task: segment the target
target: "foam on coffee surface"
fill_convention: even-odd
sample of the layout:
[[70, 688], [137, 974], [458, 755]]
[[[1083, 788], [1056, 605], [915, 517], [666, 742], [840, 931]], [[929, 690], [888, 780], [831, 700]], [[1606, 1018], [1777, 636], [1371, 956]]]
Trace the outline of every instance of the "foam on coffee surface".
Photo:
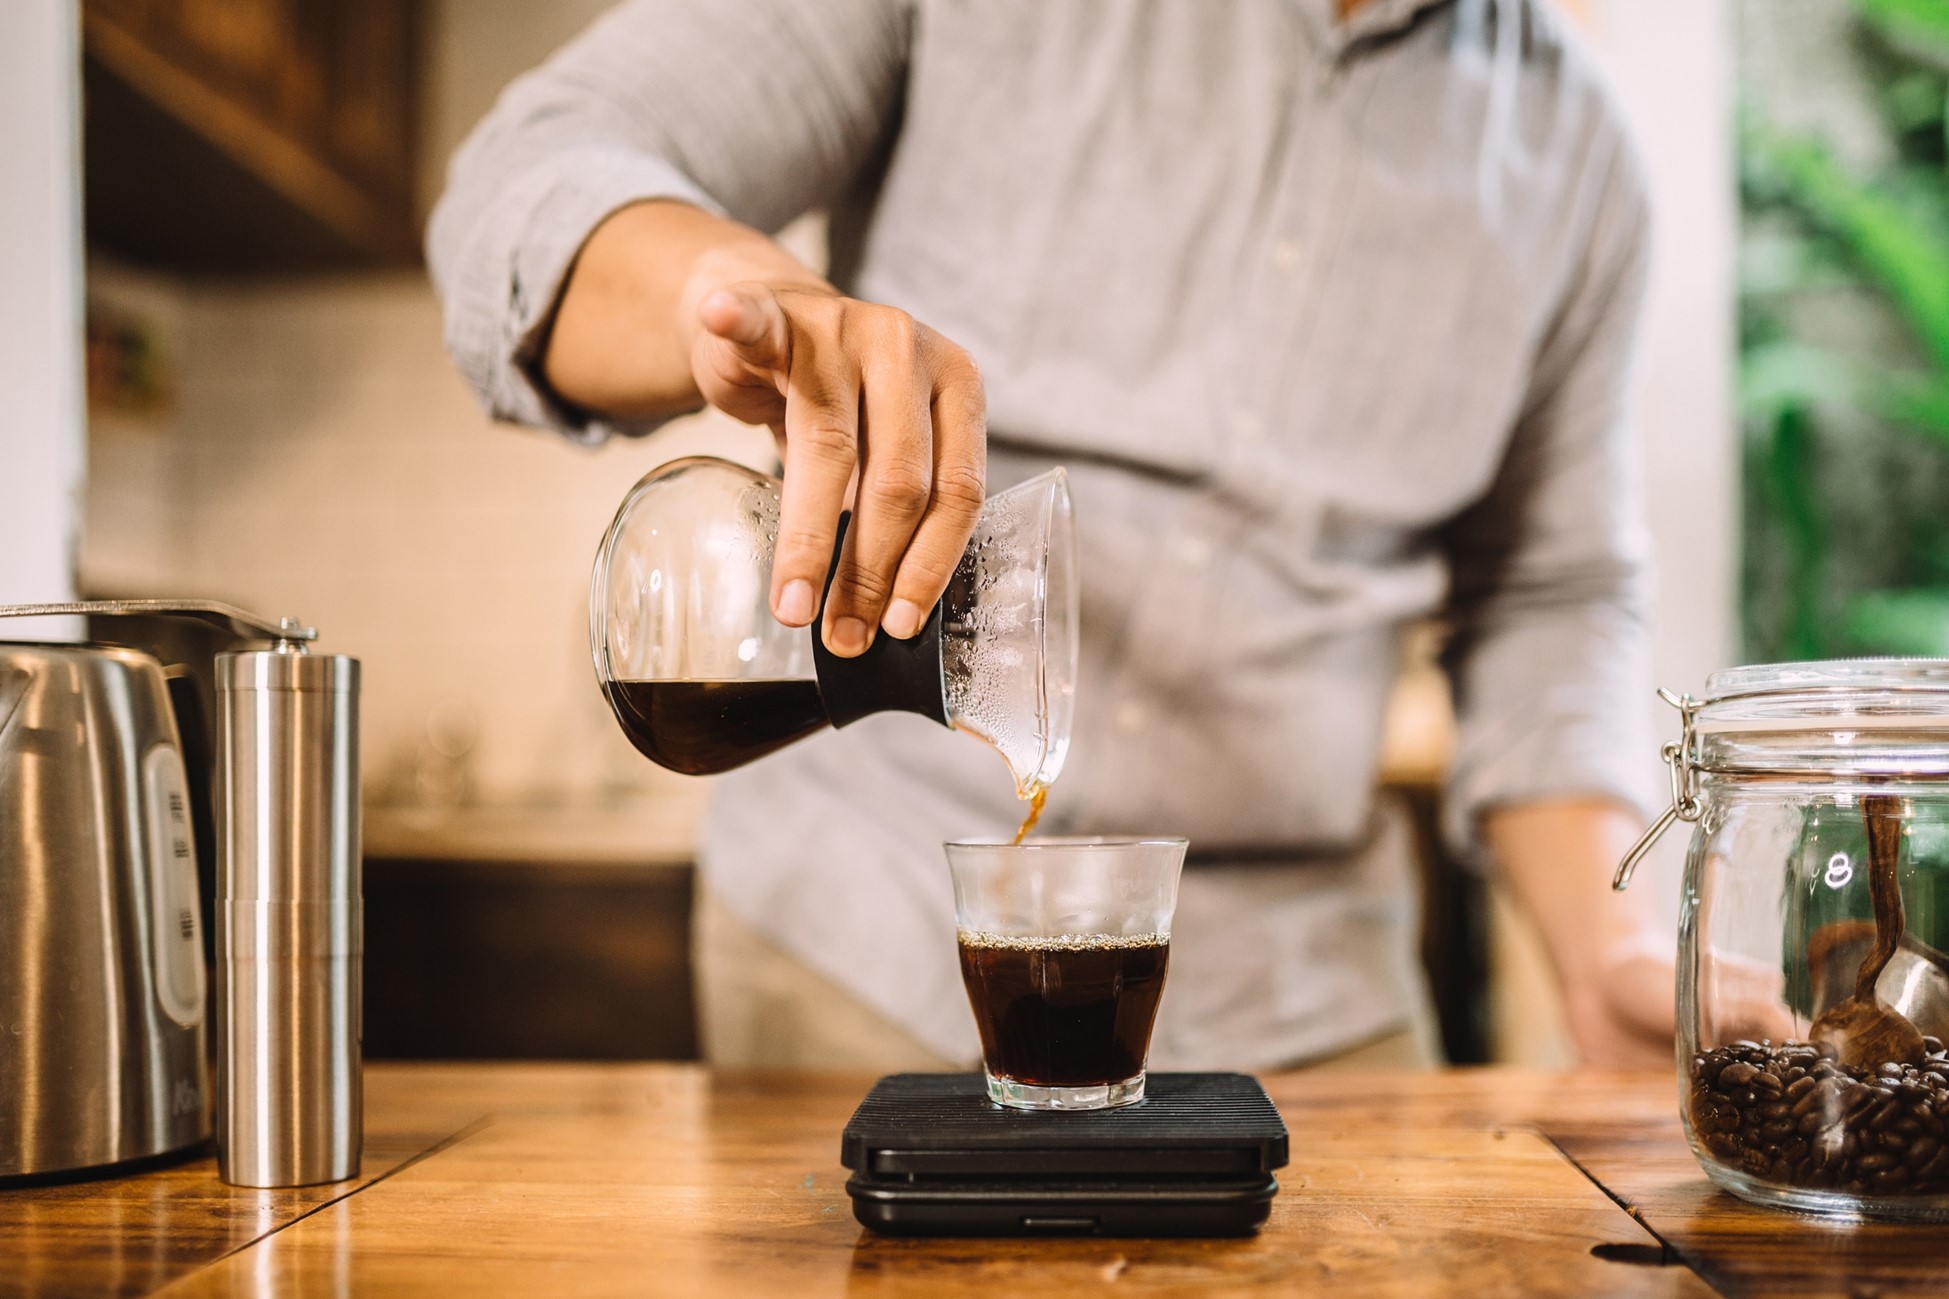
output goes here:
[[967, 947], [1011, 951], [1065, 951], [1133, 949], [1168, 945], [1169, 934], [1151, 933], [1131, 935], [1091, 934], [1067, 934], [1048, 936], [1030, 936], [1004, 935], [980, 931], [961, 930], [957, 933], [959, 942]]

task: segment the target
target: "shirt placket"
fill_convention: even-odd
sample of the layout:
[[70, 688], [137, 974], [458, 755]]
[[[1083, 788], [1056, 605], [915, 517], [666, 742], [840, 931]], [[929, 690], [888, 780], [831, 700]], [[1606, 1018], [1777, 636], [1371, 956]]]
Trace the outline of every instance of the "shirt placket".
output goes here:
[[[1244, 312], [1234, 330], [1212, 330], [1204, 364], [1213, 429], [1214, 471], [1207, 486], [1186, 491], [1154, 556], [1111, 680], [1116, 702], [1106, 721], [1116, 743], [1135, 750], [1156, 734], [1167, 712], [1190, 708], [1206, 692], [1213, 661], [1228, 631], [1220, 615], [1227, 568], [1252, 529], [1270, 526], [1285, 534], [1292, 532], [1295, 449], [1288, 431], [1278, 426], [1281, 377], [1299, 364], [1292, 353], [1296, 304], [1302, 316], [1320, 264], [1316, 252], [1325, 234], [1333, 178], [1340, 166], [1338, 133], [1328, 124], [1332, 98], [1342, 87], [1341, 64], [1329, 50], [1295, 69], [1305, 81], [1295, 99], [1296, 129], [1282, 157], [1268, 161], [1281, 170], [1263, 228], [1255, 232], [1238, 271]], [[1161, 658], [1154, 647], [1174, 646], [1172, 657]]]
[[1272, 163], [1280, 170], [1266, 223], [1240, 269], [1240, 299], [1246, 304], [1237, 344], [1219, 363], [1217, 389], [1228, 415], [1221, 474], [1247, 495], [1267, 494], [1266, 507], [1276, 510], [1292, 498], [1296, 444], [1303, 431], [1291, 427], [1296, 394], [1308, 379], [1307, 339], [1319, 326], [1324, 307], [1321, 291], [1331, 247], [1334, 198], [1347, 165], [1342, 135], [1334, 119], [1347, 77], [1345, 55], [1325, 47], [1301, 73], [1306, 79], [1294, 108], [1300, 119], [1283, 156]]

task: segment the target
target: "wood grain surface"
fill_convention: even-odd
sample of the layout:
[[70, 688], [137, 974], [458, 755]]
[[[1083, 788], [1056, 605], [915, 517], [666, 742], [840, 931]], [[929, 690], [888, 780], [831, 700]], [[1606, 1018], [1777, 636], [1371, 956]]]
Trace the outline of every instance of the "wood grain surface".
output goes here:
[[1510, 1123], [1539, 1131], [1651, 1231], [1665, 1248], [1665, 1262], [1687, 1267], [1726, 1296], [1845, 1296], [1872, 1299], [1949, 1296], [1949, 1225], [1854, 1223], [1751, 1206], [1712, 1186], [1690, 1154], [1680, 1129], [1676, 1082], [1671, 1076], [1561, 1075], [1473, 1070], [1391, 1078], [1378, 1087], [1370, 1080], [1294, 1075], [1267, 1083], [1288, 1119], [1303, 1106], [1319, 1121], [1336, 1122], [1353, 1131], [1378, 1122], [1397, 1105], [1447, 1129]]
[[1949, 1295], [1949, 1226], [1881, 1223], [1852, 1223], [1752, 1206], [1710, 1186], [1685, 1147], [1676, 1113], [1632, 1131], [1578, 1131], [1568, 1125], [1555, 1135], [1555, 1144], [1623, 1203], [1707, 1281], [1728, 1295], [1810, 1296], [1841, 1295], [1880, 1299]]
[[169, 1294], [336, 1293], [851, 1295], [1160, 1294], [1336, 1292], [1371, 1294], [1703, 1295], [1708, 1292], [1684, 1270], [1615, 1263], [1591, 1255], [1593, 1245], [1619, 1244], [1655, 1254], [1657, 1243], [1537, 1134], [1495, 1123], [1424, 1121], [1407, 1105], [1362, 1128], [1307, 1106], [1303, 1090], [1285, 1101], [1296, 1156], [1265, 1232], [1255, 1239], [1218, 1241], [893, 1241], [867, 1235], [852, 1220], [836, 1136], [869, 1079], [713, 1074], [693, 1066], [387, 1067], [374, 1070], [371, 1106], [388, 1109], [406, 1098], [439, 1112], [476, 1112], [486, 1121], [459, 1142], [181, 1281]]
[[1750, 1208], [1708, 1188], [1678, 1137], [1672, 1079], [1466, 1071], [1429, 1075], [1283, 1075], [1267, 1084], [1293, 1132], [1293, 1157], [1265, 1232], [1251, 1240], [894, 1240], [870, 1236], [852, 1220], [837, 1135], [870, 1078], [713, 1073], [693, 1065], [387, 1065], [369, 1069], [367, 1181], [300, 1192], [249, 1192], [220, 1186], [207, 1159], [133, 1177], [0, 1192], [0, 1295], [204, 1294], [448, 1295], [973, 1295], [1050, 1294], [1709, 1295], [1691, 1266], [1727, 1294], [1922, 1294], [1948, 1291], [1949, 1234], [1940, 1228], [1846, 1227]]
[[305, 1188], [265, 1190], [227, 1186], [218, 1179], [215, 1156], [207, 1150], [145, 1166], [143, 1172], [34, 1185], [0, 1185], [0, 1297], [35, 1299], [75, 1296], [144, 1296], [224, 1255], [282, 1229], [321, 1206], [353, 1194], [454, 1137], [473, 1116], [431, 1112], [423, 1107], [369, 1108], [360, 1177], [343, 1183]]

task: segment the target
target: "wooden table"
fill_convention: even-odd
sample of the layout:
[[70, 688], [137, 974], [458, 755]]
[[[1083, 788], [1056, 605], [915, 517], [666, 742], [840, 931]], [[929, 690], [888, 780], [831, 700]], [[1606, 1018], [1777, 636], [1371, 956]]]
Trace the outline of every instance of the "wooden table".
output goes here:
[[1680, 1139], [1669, 1076], [1560, 1076], [1488, 1070], [1425, 1075], [1291, 1075], [1268, 1080], [1292, 1133], [1293, 1157], [1265, 1232], [1252, 1240], [890, 1240], [867, 1235], [853, 1221], [838, 1160], [838, 1133], [869, 1078], [717, 1073], [689, 1065], [389, 1065], [369, 1069], [366, 1172], [357, 1182], [290, 1192], [223, 1187], [207, 1157], [132, 1176], [0, 1191], [0, 1296], [251, 1294], [360, 1295], [934, 1295], [1294, 1293], [1604, 1295], [1949, 1293], [1949, 1228], [1840, 1225], [1754, 1209], [1708, 1188]]

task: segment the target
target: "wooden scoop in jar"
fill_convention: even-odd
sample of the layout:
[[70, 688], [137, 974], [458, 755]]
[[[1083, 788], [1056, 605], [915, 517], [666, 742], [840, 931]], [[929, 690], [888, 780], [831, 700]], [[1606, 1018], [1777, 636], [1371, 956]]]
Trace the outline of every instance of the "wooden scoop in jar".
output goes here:
[[1887, 1062], [1921, 1065], [1926, 1055], [1922, 1035], [1912, 1022], [1881, 999], [1875, 990], [1879, 977], [1897, 950], [1906, 925], [1898, 875], [1902, 835], [1900, 799], [1886, 795], [1869, 795], [1862, 799], [1869, 846], [1869, 883], [1876, 930], [1874, 944], [1858, 968], [1853, 995], [1828, 1007], [1815, 1019], [1810, 1033], [1813, 1041], [1834, 1046], [1844, 1064], [1871, 1070]]

